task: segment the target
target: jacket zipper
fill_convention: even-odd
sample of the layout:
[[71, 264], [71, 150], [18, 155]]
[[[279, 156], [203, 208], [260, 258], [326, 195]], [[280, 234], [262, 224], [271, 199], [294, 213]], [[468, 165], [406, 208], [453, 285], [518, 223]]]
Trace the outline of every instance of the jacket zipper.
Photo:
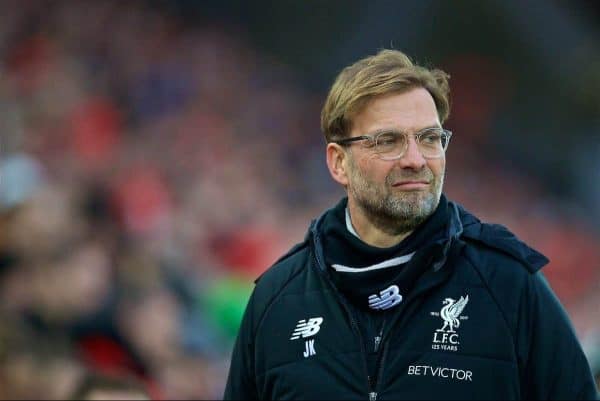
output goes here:
[[374, 384], [372, 390], [374, 390], [370, 393], [370, 400], [376, 400], [377, 394], [379, 394], [375, 391], [378, 383], [379, 383], [379, 378], [383, 368], [383, 364], [387, 353], [387, 349], [386, 344], [383, 344], [382, 354], [378, 357], [375, 368], [375, 379]]
[[377, 353], [381, 340], [381, 336], [379, 335], [375, 337], [374, 352]]
[[[360, 329], [350, 308], [343, 297], [335, 286], [325, 272], [324, 273], [319, 267], [318, 269], [332, 289], [348, 316], [350, 320], [350, 324], [353, 330], [358, 337], [363, 361], [363, 366], [366, 374], [369, 391], [368, 396], [370, 401], [375, 401], [377, 397], [372, 379], [369, 375], [367, 364], [367, 353]], [[316, 252], [313, 252], [317, 265], [320, 266], [320, 261]]]
[[[375, 391], [379, 381], [379, 377], [381, 369], [387, 348], [386, 349], [385, 344], [381, 354], [377, 359], [375, 369], [375, 375], [373, 379], [370, 383], [371, 387], [371, 391], [369, 394], [369, 401], [376, 401], [378, 393]], [[375, 338], [374, 345], [374, 352], [377, 353], [382, 343], [383, 333], [385, 326], [385, 321], [378, 334]]]
[[[391, 321], [387, 322], [390, 325], [383, 324], [378, 335], [375, 337], [374, 344], [374, 351], [377, 353], [382, 346], [381, 353], [377, 359], [373, 378], [369, 377], [369, 384], [370, 388], [369, 399], [374, 401], [377, 399], [378, 393], [376, 390], [379, 383], [379, 380], [388, 351], [387, 343], [395, 326], [406, 317], [406, 314], [409, 309], [408, 305], [418, 298], [415, 296], [420, 294], [415, 294], [407, 299], [405, 303], [400, 306], [402, 309], [402, 313], [398, 312]], [[388, 331], [384, 337], [384, 333], [386, 326], [390, 326]]]
[[366, 373], [368, 386], [370, 391], [369, 394], [369, 401], [376, 401], [377, 393], [373, 391], [375, 390], [375, 385], [376, 381], [373, 381], [373, 378], [369, 376], [367, 364], [367, 353], [365, 345], [360, 330], [356, 321], [354, 315], [341, 295], [332, 283], [330, 283], [334, 289], [336, 295], [346, 311], [350, 319], [350, 323], [355, 333], [358, 337], [360, 345], [361, 352], [363, 357], [364, 367]]
[[384, 330], [385, 323], [384, 323], [381, 328], [378, 335], [375, 337], [374, 344], [374, 353], [378, 353], [377, 352], [381, 343], [383, 332], [383, 328]]

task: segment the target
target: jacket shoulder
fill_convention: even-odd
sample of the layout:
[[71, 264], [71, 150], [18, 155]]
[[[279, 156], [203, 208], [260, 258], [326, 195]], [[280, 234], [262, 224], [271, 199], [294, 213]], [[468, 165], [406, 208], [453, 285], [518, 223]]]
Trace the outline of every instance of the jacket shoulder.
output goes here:
[[307, 251], [309, 241], [305, 240], [301, 242], [296, 244], [287, 252], [280, 257], [264, 272], [258, 277], [253, 282], [258, 283], [264, 277], [268, 275], [275, 274], [281, 274], [279, 273], [270, 273], [271, 270], [279, 269], [278, 272], [284, 269], [288, 269], [298, 260], [293, 260], [296, 255], [301, 254]]
[[471, 256], [476, 259], [482, 259], [485, 263], [482, 265], [495, 265], [500, 263], [504, 266], [512, 266], [523, 269], [532, 274], [535, 273], [548, 263], [548, 259], [542, 254], [524, 242], [504, 226], [497, 224], [479, 223], [465, 226], [461, 238], [470, 245]]
[[548, 262], [547, 258], [523, 242], [505, 227], [500, 225], [480, 223], [473, 227], [466, 228], [461, 239], [466, 243], [463, 254], [482, 284], [486, 288], [499, 309], [502, 313], [508, 326], [515, 332], [520, 309], [523, 302], [527, 303], [526, 299], [532, 285], [539, 281], [541, 276], [540, 269]]
[[278, 296], [282, 294], [286, 287], [306, 269], [310, 251], [306, 240], [293, 247], [255, 280], [255, 286], [252, 297], [252, 300], [255, 316], [261, 316], [268, 308]]
[[534, 276], [549, 261], [546, 257], [523, 242], [505, 227], [497, 224], [480, 223], [473, 227], [466, 228], [461, 239], [466, 243], [464, 255], [485, 284], [492, 292], [504, 298], [501, 294], [508, 295], [523, 285]]
[[478, 241], [474, 241], [468, 238], [464, 241], [466, 244], [463, 253], [465, 257], [476, 272], [489, 286], [496, 287], [514, 286], [516, 280], [526, 280], [528, 276], [535, 274], [537, 270], [524, 261], [498, 249], [486, 245]]
[[257, 287], [263, 282], [271, 288], [279, 287], [278, 283], [283, 284], [298, 273], [305, 264], [308, 257], [309, 250], [308, 247], [308, 242], [306, 240], [295, 245], [287, 252], [273, 263], [269, 268], [258, 277], [254, 281]]

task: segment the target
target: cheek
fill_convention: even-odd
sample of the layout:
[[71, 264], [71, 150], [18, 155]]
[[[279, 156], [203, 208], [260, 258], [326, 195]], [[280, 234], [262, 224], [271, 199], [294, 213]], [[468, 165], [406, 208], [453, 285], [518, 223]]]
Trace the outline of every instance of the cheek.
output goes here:
[[430, 170], [431, 170], [435, 177], [439, 177], [443, 175], [445, 168], [445, 158], [441, 158], [439, 159], [432, 159], [428, 160], [427, 164]]
[[370, 181], [376, 183], [385, 182], [386, 178], [390, 173], [394, 166], [393, 162], [387, 162], [382, 160], [375, 156], [373, 157], [365, 158], [360, 160], [356, 166], [362, 176], [366, 178]]

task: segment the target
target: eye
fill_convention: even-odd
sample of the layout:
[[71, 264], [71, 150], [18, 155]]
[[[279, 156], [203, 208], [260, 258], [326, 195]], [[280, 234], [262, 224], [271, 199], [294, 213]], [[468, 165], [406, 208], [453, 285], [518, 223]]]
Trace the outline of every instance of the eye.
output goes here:
[[363, 146], [366, 148], [371, 148], [375, 146], [375, 141], [371, 139], [365, 139], [363, 142]]
[[420, 138], [419, 142], [425, 145], [436, 145], [440, 143], [441, 142], [441, 138], [442, 136], [440, 132], [434, 131], [429, 131], [431, 132], [426, 132], [421, 135]]
[[393, 133], [383, 133], [385, 134], [380, 134], [377, 139], [377, 145], [380, 146], [388, 147], [389, 146], [393, 146], [397, 144], [399, 140], [399, 136]]

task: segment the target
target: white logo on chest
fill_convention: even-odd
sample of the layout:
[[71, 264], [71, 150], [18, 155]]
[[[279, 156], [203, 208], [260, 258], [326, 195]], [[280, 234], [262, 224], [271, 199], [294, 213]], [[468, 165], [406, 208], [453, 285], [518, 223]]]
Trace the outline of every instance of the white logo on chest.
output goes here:
[[460, 316], [462, 312], [469, 300], [469, 296], [467, 294], [465, 297], [461, 296], [457, 301], [452, 298], [446, 298], [443, 302], [444, 305], [439, 312], [431, 312], [431, 316], [440, 316], [443, 320], [443, 326], [435, 331], [432, 342], [432, 349], [435, 349], [447, 351], [458, 351], [459, 339], [459, 335], [456, 331], [460, 325], [460, 320], [465, 320], [469, 318], [466, 316]]
[[[311, 318], [307, 321], [304, 319], [299, 320], [291, 336], [290, 340], [295, 340], [301, 338], [305, 338], [313, 336], [317, 334], [320, 330], [320, 326], [323, 321], [323, 317], [314, 317], [316, 318]], [[305, 349], [302, 355], [306, 358], [310, 356], [317, 355], [314, 346], [314, 339], [310, 339], [305, 341]]]
[[467, 370], [443, 367], [439, 366], [436, 367], [427, 365], [410, 365], [408, 368], [408, 375], [423, 376], [428, 376], [439, 377], [445, 379], [449, 379], [463, 381], [473, 381], [472, 374], [473, 376], [472, 370]]
[[388, 309], [397, 305], [402, 301], [403, 297], [399, 293], [399, 289], [397, 285], [393, 285], [388, 288], [380, 291], [379, 296], [376, 294], [370, 295], [368, 299], [369, 305], [370, 308], [378, 310], [384, 310]]

